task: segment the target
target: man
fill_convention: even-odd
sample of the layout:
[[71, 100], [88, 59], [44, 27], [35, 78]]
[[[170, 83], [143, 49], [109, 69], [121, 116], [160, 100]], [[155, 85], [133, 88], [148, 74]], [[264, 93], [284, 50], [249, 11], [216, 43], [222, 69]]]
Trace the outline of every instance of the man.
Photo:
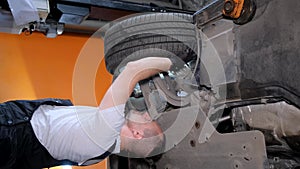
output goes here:
[[134, 110], [130, 110], [130, 116], [127, 116], [128, 120], [125, 119], [124, 108], [127, 101], [136, 83], [160, 72], [169, 70], [172, 64], [171, 60], [167, 58], [151, 57], [127, 63], [125, 68], [109, 88], [101, 102], [100, 107], [74, 106], [67, 100], [51, 99], [47, 99], [32, 101], [12, 101], [4, 103], [0, 105], [0, 169], [13, 168], [26, 168], [31, 169], [48, 167], [66, 164], [75, 165], [86, 165], [93, 164], [102, 160], [112, 153], [134, 154], [134, 157], [146, 157], [163, 144], [163, 134], [156, 122], [152, 121], [147, 113], [141, 113]]

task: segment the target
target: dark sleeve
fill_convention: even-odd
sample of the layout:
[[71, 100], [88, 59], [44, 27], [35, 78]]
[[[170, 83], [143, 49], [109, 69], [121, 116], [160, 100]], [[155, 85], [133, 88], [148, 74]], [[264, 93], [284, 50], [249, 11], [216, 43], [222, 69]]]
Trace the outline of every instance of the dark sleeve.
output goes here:
[[45, 98], [47, 99], [29, 100], [18, 100], [8, 101], [0, 104], [0, 125], [12, 125], [28, 121], [30, 120], [35, 110], [41, 105], [45, 105], [66, 106], [71, 106], [73, 105], [71, 101], [66, 99], [61, 99]]

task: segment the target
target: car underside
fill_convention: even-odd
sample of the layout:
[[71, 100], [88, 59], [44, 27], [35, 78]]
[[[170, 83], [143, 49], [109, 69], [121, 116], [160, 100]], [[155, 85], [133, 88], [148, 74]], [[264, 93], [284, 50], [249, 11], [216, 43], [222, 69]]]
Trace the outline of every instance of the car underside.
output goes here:
[[[300, 71], [300, 10], [300, 1], [281, 0], [174, 0], [140, 1], [136, 0], [120, 1], [102, 1], [62, 0], [58, 1], [49, 1], [50, 14], [45, 18], [41, 18], [41, 22], [34, 22], [21, 26], [11, 25], [10, 18], [4, 11], [10, 10], [5, 0], [0, 3], [0, 20], [1, 30], [18, 33], [22, 31], [41, 31], [50, 37], [54, 37], [61, 32], [59, 24], [64, 23], [64, 31], [91, 35], [102, 38], [104, 30], [105, 58], [107, 70], [116, 78], [128, 62], [139, 58], [161, 56], [177, 60], [176, 68], [168, 72], [161, 73], [138, 83], [131, 96], [132, 101], [138, 103], [142, 99], [145, 103], [151, 117], [159, 123], [164, 132], [166, 142], [164, 150], [146, 158], [135, 158], [117, 155], [111, 155], [109, 161], [111, 169], [221, 169], [300, 169]], [[114, 15], [108, 16], [100, 12], [105, 9]], [[112, 21], [123, 16], [127, 17]]]
[[[107, 70], [116, 76], [122, 68], [128, 61], [143, 57], [159, 56], [168, 57], [177, 57], [184, 61], [184, 65], [177, 70], [161, 74], [145, 81], [140, 82], [132, 96], [136, 99], [142, 97], [145, 101], [152, 118], [157, 120], [162, 127], [166, 136], [166, 145], [164, 153], [147, 158], [133, 158], [114, 156], [110, 158], [111, 168], [115, 169], [122, 168], [162, 168], [166, 169], [195, 168], [205, 168], [294, 169], [300, 167], [299, 160], [299, 121], [300, 117], [299, 102], [300, 91], [298, 79], [299, 70], [298, 63], [300, 37], [297, 7], [300, 3], [280, 0], [256, 0], [255, 5], [255, 14], [246, 23], [224, 17], [218, 18], [214, 11], [217, 7], [215, 2], [198, 11], [190, 18], [183, 14], [149, 14], [142, 16], [135, 16], [119, 21], [107, 31], [105, 37]], [[207, 14], [215, 15], [211, 17]], [[152, 17], [157, 19], [148, 19]]]

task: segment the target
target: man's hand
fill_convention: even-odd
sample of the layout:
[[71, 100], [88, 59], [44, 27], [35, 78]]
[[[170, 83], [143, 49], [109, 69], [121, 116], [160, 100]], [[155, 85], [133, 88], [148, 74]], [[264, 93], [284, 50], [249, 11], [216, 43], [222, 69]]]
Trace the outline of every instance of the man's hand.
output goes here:
[[170, 59], [169, 58], [153, 57], [148, 57], [139, 60], [130, 62], [126, 65], [125, 69], [129, 69], [130, 72], [133, 73], [135, 82], [136, 83], [142, 80], [150, 77], [156, 74], [161, 72], [168, 71], [171, 67], [172, 63]]

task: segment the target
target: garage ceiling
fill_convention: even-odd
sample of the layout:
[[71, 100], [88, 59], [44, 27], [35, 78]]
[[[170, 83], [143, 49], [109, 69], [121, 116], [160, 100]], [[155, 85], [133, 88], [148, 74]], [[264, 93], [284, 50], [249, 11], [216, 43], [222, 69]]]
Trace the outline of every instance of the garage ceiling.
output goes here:
[[[25, 3], [33, 4], [38, 12], [40, 20], [30, 22], [26, 24], [18, 24], [16, 16], [11, 13], [10, 3], [19, 3], [18, 1], [4, 0], [0, 2], [0, 32], [5, 32], [19, 34], [23, 31], [33, 32], [34, 31], [44, 32], [49, 37], [55, 37], [63, 32], [69, 32], [90, 35], [93, 33], [105, 24], [121, 17], [135, 13], [148, 12], [169, 12], [188, 13], [192, 14], [198, 9], [210, 0], [195, 1], [197, 0], [125, 0], [121, 1], [117, 0], [25, 0]], [[23, 17], [27, 14], [21, 11], [19, 14]]]

